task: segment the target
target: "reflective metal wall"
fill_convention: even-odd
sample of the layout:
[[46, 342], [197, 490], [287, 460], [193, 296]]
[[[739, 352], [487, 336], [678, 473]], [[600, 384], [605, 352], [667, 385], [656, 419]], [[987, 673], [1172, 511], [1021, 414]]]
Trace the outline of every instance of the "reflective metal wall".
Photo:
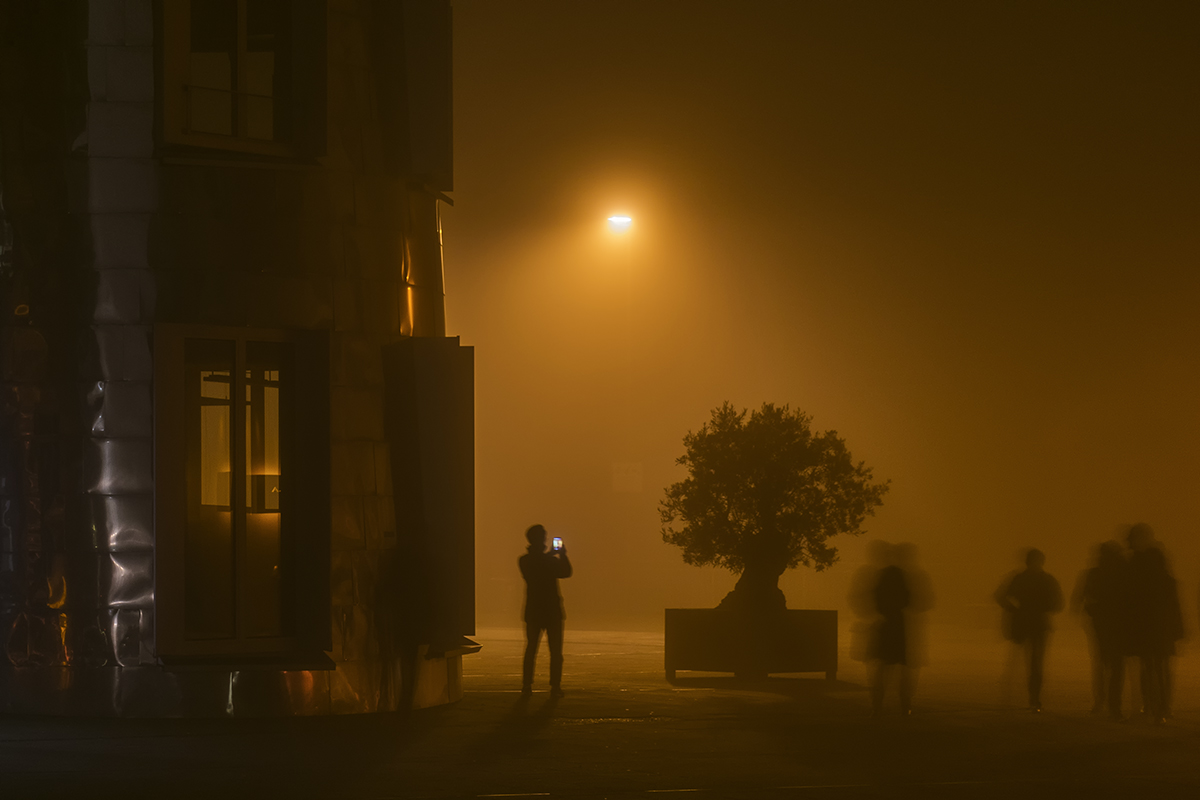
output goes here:
[[[27, 41], [5, 40], [5, 63], [21, 67], [0, 76], [0, 189], [5, 205], [0, 230], [0, 704], [0, 711], [124, 715], [235, 715], [361, 713], [450, 702], [461, 696], [461, 657], [428, 657], [426, 644], [401, 644], [396, 596], [397, 528], [388, 442], [384, 432], [382, 347], [403, 335], [445, 335], [436, 195], [377, 167], [388, 162], [367, 50], [370, 4], [332, 0], [326, 6], [329, 41], [327, 153], [318, 162], [240, 165], [237, 158], [166, 154], [155, 147], [155, 27], [151, 0], [93, 0], [73, 6], [81, 16], [73, 26], [54, 10], [16, 3]], [[156, 654], [155, 565], [155, 532], [153, 326], [157, 322], [323, 329], [330, 334], [332, 469], [332, 670], [163, 670]]]

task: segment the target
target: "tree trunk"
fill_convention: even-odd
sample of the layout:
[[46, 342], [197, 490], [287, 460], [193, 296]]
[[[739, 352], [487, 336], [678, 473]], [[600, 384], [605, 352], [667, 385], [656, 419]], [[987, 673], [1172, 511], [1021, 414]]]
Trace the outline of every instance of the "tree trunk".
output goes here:
[[735, 649], [736, 676], [741, 679], [759, 680], [767, 677], [770, 662], [769, 653], [773, 651], [780, 621], [786, 609], [786, 598], [777, 583], [784, 569], [748, 565], [732, 591], [721, 601], [718, 609], [728, 612], [733, 619], [732, 629], [734, 633], [729, 645]]
[[785, 568], [762, 565], [747, 565], [732, 591], [721, 601], [718, 608], [737, 612], [751, 617], [770, 616], [786, 610], [786, 598], [778, 586], [779, 579]]

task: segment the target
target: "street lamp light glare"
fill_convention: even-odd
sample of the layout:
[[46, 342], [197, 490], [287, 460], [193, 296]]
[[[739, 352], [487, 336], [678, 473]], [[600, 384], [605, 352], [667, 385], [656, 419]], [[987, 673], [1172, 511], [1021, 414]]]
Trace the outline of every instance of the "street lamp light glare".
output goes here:
[[624, 215], [615, 215], [608, 218], [610, 229], [616, 232], [622, 232], [628, 229], [632, 223], [632, 217]]

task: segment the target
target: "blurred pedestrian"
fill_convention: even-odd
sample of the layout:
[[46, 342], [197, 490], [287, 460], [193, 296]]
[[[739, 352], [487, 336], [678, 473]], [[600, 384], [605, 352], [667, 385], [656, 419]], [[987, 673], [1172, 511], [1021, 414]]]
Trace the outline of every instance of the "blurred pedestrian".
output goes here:
[[543, 525], [533, 525], [526, 531], [527, 551], [519, 560], [519, 567], [527, 587], [524, 617], [527, 639], [523, 663], [522, 695], [527, 696], [532, 692], [533, 675], [537, 652], [542, 633], [545, 632], [550, 653], [550, 678], [551, 694], [555, 699], [564, 695], [561, 686], [563, 664], [564, 612], [557, 580], [572, 576], [572, 567], [561, 539], [555, 539], [553, 548], [547, 553], [547, 533]]
[[857, 571], [852, 581], [849, 599], [851, 608], [860, 619], [852, 627], [851, 657], [867, 662], [871, 681], [873, 715], [880, 715], [889, 683], [897, 683], [902, 714], [910, 715], [918, 670], [924, 660], [924, 635], [923, 613], [933, 606], [933, 599], [928, 576], [917, 564], [916, 547], [912, 543], [894, 544], [876, 540], [867, 546], [868, 563]]
[[899, 552], [895, 546], [889, 546], [886, 552], [886, 562], [879, 572], [872, 590], [873, 607], [878, 615], [871, 652], [876, 668], [872, 688], [873, 714], [881, 714], [886, 688], [892, 673], [898, 673], [901, 713], [908, 715], [911, 708], [911, 687], [908, 661], [905, 613], [912, 600], [905, 571], [897, 563]]
[[1171, 682], [1170, 659], [1175, 653], [1176, 644], [1183, 636], [1182, 616], [1175, 579], [1171, 576], [1162, 549], [1156, 544], [1153, 530], [1143, 522], [1130, 528], [1127, 539], [1132, 554], [1129, 560], [1129, 590], [1130, 654], [1138, 657], [1144, 712], [1156, 723], [1163, 724], [1171, 715]]
[[1045, 556], [1039, 549], [1030, 549], [1025, 556], [1026, 568], [1005, 581], [995, 594], [995, 599], [1004, 610], [1006, 634], [1014, 644], [1024, 649], [1027, 657], [1029, 706], [1034, 713], [1042, 710], [1041, 691], [1043, 680], [1045, 652], [1050, 629], [1049, 616], [1062, 610], [1064, 600], [1058, 580], [1044, 570]]
[[848, 599], [849, 608], [858, 619], [850, 627], [850, 655], [854, 660], [866, 663], [873, 672], [875, 637], [880, 618], [875, 605], [874, 591], [881, 572], [889, 563], [891, 544], [880, 540], [873, 540], [867, 543], [865, 551], [866, 561], [854, 574], [851, 581]]
[[910, 695], [915, 692], [920, 670], [927, 662], [927, 638], [925, 614], [933, 608], [935, 603], [932, 581], [929, 575], [919, 564], [917, 545], [909, 542], [896, 544], [896, 563], [904, 570], [910, 597], [909, 605], [905, 611], [906, 665], [909, 675]]
[[1129, 648], [1129, 589], [1128, 566], [1122, 545], [1114, 539], [1103, 543], [1097, 548], [1094, 565], [1086, 571], [1079, 582], [1073, 604], [1086, 615], [1092, 657], [1093, 713], [1099, 713], [1106, 708], [1114, 719], [1122, 719], [1122, 696], [1124, 683], [1126, 654]]

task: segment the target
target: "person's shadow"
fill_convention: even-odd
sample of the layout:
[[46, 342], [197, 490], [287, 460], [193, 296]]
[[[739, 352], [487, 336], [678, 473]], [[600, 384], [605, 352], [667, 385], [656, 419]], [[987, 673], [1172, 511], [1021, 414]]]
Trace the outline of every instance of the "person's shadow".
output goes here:
[[511, 708], [499, 721], [495, 728], [478, 742], [473, 749], [478, 758], [491, 758], [506, 757], [523, 753], [533, 747], [539, 735], [552, 720], [559, 701], [551, 695], [545, 701], [535, 701], [530, 695], [521, 695]]

